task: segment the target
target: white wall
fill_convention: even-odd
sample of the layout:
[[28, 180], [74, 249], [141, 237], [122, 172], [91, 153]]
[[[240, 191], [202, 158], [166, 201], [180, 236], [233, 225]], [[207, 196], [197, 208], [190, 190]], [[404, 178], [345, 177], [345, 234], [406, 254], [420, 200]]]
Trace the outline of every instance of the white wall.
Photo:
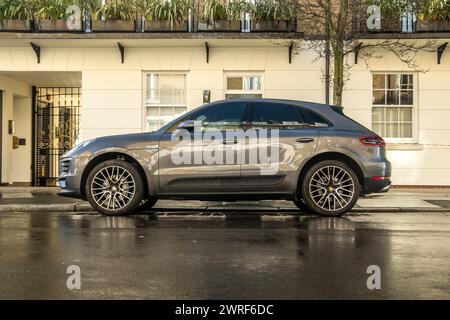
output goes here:
[[20, 146], [16, 149], [12, 149], [12, 174], [11, 181], [16, 182], [27, 183], [31, 182], [31, 176], [32, 138], [32, 132], [31, 128], [32, 120], [32, 98], [14, 97], [13, 100], [13, 118], [15, 122], [16, 131], [14, 135], [20, 138], [26, 138], [26, 146]]
[[[293, 64], [288, 64], [288, 48], [262, 40], [259, 46], [220, 46], [220, 41], [210, 44], [210, 64], [206, 63], [205, 50], [202, 43], [184, 41], [182, 46], [162, 47], [146, 42], [148, 47], [126, 47], [125, 63], [121, 64], [116, 42], [112, 41], [111, 47], [85, 47], [59, 48], [56, 40], [54, 49], [49, 43], [45, 48], [41, 63], [37, 64], [31, 47], [0, 47], [0, 71], [81, 71], [83, 80], [82, 139], [86, 140], [98, 136], [143, 131], [143, 71], [181, 71], [187, 73], [187, 96], [188, 110], [202, 105], [202, 90], [211, 90], [212, 101], [224, 98], [224, 73], [228, 71], [250, 71], [261, 72], [264, 76], [264, 97], [287, 98], [320, 102], [324, 102], [323, 60], [313, 62], [314, 52], [303, 51], [293, 57]], [[394, 184], [413, 185], [450, 185], [450, 56], [449, 52], [444, 53], [441, 65], [436, 64], [436, 52], [420, 54], [417, 60], [426, 73], [416, 72], [417, 102], [417, 143], [406, 150], [401, 146], [389, 145], [388, 157], [394, 165], [393, 178]], [[359, 64], [351, 68], [351, 80], [347, 84], [343, 100], [346, 114], [370, 128], [371, 124], [371, 74], [375, 71], [411, 71], [394, 57], [384, 52], [384, 58], [371, 60], [366, 64], [361, 58]], [[6, 112], [10, 112], [12, 95], [5, 98]], [[3, 136], [4, 141], [11, 140]], [[7, 124], [6, 116], [3, 124]]]
[[416, 58], [421, 70], [414, 70], [410, 69], [391, 54], [384, 52], [382, 59], [374, 58], [366, 63], [360, 59], [360, 63], [352, 67], [350, 80], [347, 84], [344, 94], [343, 103], [346, 113], [371, 129], [371, 107], [372, 95], [371, 82], [372, 72], [397, 72], [406, 71], [415, 73], [415, 85], [417, 90], [416, 103], [416, 142], [408, 146], [388, 144], [388, 158], [393, 164], [393, 183], [397, 185], [450, 185], [450, 54], [444, 54], [440, 65], [438, 65], [436, 52], [429, 52], [419, 53]]
[[[8, 134], [8, 120], [14, 120], [14, 115], [13, 111], [14, 105], [14, 96], [18, 96], [31, 98], [31, 86], [21, 82], [16, 81], [0, 76], [0, 90], [4, 91], [3, 96], [3, 119], [1, 136], [2, 142], [2, 183], [10, 183], [14, 182], [13, 170], [14, 162], [12, 148], [12, 135]], [[31, 150], [31, 144], [27, 145]], [[31, 126], [31, 122], [30, 120], [29, 126]]]
[[[188, 111], [202, 104], [202, 90], [211, 90], [211, 101], [225, 99], [224, 74], [229, 71], [256, 72], [264, 75], [264, 97], [299, 99], [320, 102], [324, 101], [324, 97], [321, 62], [311, 63], [311, 54], [295, 55], [292, 64], [288, 64], [288, 51], [286, 47], [270, 45], [266, 47], [241, 48], [219, 47], [210, 49], [210, 62], [206, 64], [205, 49], [201, 47], [139, 48], [127, 48], [124, 66], [118, 63], [117, 53], [109, 49], [97, 49], [95, 53], [88, 51], [86, 55], [89, 59], [84, 60], [82, 77], [83, 97], [82, 120], [82, 139], [85, 140], [100, 136], [142, 131], [144, 127], [143, 93], [144, 81], [144, 71], [170, 71], [185, 72], [187, 76], [187, 99]], [[93, 65], [90, 59], [95, 59]]]

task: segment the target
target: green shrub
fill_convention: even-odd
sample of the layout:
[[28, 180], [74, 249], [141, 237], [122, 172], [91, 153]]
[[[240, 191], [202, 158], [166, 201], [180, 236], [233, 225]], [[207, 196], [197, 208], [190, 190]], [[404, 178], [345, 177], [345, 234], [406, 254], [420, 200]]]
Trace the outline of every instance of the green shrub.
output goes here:
[[35, 11], [36, 0], [0, 0], [0, 19], [28, 20], [33, 19], [33, 15]]
[[449, 19], [450, 11], [450, 0], [425, 0], [419, 2], [419, 6], [418, 10], [419, 14], [418, 16], [420, 20], [428, 20], [432, 21], [439, 20], [445, 20]]
[[134, 20], [137, 14], [135, 4], [134, 6], [134, 1], [118, 0], [107, 0], [104, 5], [101, 5], [101, 1], [97, 0], [93, 0], [88, 4], [91, 8], [91, 14], [93, 18], [97, 20], [103, 17], [107, 20]]

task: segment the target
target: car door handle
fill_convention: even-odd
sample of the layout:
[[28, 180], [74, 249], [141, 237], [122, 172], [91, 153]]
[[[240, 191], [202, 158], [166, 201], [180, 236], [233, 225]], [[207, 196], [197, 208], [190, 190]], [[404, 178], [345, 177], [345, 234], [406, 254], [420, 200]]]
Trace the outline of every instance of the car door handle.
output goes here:
[[226, 145], [233, 144], [237, 144], [238, 142], [238, 140], [236, 139], [232, 140], [223, 140], [223, 144]]
[[297, 141], [295, 142], [300, 143], [310, 143], [314, 141], [314, 138], [299, 138], [295, 140]]

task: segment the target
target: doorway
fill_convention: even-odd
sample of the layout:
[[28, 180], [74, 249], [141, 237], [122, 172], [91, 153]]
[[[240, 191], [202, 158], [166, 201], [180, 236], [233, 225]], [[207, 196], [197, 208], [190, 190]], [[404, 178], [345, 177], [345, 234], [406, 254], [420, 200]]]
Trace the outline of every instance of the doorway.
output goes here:
[[81, 87], [37, 87], [34, 93], [33, 132], [34, 139], [33, 180], [35, 186], [57, 186], [59, 171], [59, 161], [61, 156], [66, 152], [74, 147], [79, 137], [80, 129]]
[[[3, 91], [0, 90], [0, 133], [3, 133]], [[0, 185], [2, 182], [2, 166], [3, 158], [2, 153], [3, 149], [2, 134], [0, 134]]]

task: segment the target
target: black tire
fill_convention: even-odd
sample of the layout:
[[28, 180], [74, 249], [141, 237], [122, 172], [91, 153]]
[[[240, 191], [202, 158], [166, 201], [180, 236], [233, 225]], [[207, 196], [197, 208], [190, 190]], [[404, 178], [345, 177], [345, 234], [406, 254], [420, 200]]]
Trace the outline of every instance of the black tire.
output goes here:
[[309, 210], [305, 203], [303, 199], [296, 199], [298, 200], [294, 200], [294, 204], [297, 206], [300, 211], [304, 212], [308, 212]]
[[141, 213], [143, 212], [150, 211], [156, 203], [157, 203], [158, 199], [153, 197], [149, 197], [141, 202], [141, 203], [136, 210], [136, 212]]
[[[137, 168], [132, 164], [124, 160], [116, 159], [112, 160], [108, 160], [99, 164], [89, 173], [85, 187], [87, 199], [92, 207], [98, 212], [105, 215], [127, 215], [133, 213], [142, 202], [144, 195], [144, 189], [143, 180]], [[114, 172], [118, 172], [115, 177]], [[127, 178], [125, 182], [123, 177]], [[120, 177], [121, 172], [123, 173]]]
[[[326, 160], [313, 165], [307, 172], [302, 181], [302, 198], [306, 206], [310, 212], [324, 216], [340, 216], [351, 210], [355, 205], [358, 199], [360, 192], [360, 187], [358, 178], [354, 170], [341, 161], [331, 160]], [[328, 179], [328, 183], [326, 177], [334, 177], [334, 179]], [[334, 170], [332, 174], [326, 170]], [[322, 176], [325, 179], [317, 179]]]

